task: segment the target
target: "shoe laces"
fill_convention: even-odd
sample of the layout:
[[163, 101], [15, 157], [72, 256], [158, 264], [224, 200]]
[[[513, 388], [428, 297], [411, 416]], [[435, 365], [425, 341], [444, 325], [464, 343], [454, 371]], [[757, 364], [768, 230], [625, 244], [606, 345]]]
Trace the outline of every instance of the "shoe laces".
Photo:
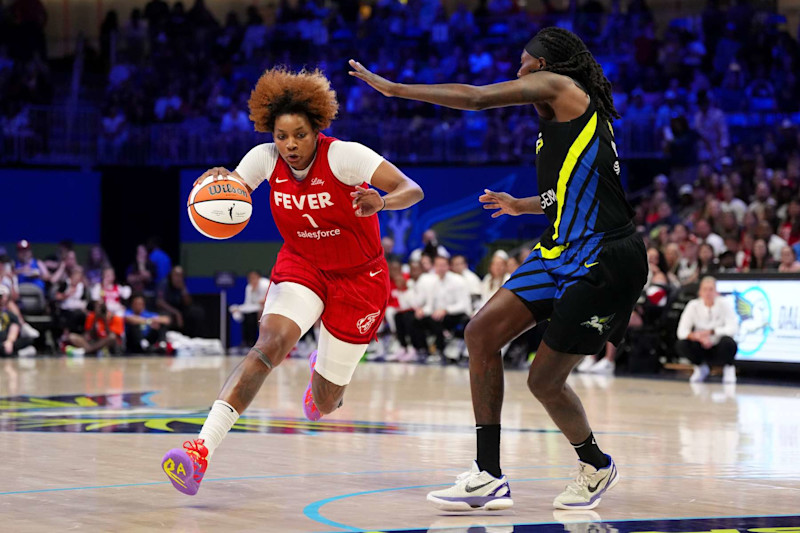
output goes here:
[[312, 388], [311, 390], [310, 386], [306, 393], [304, 401], [305, 404], [309, 409], [312, 413], [318, 413], [319, 411], [313, 399]]
[[464, 483], [469, 479], [474, 476], [476, 476], [480, 475], [480, 472], [475, 472], [471, 470], [463, 472], [461, 474], [457, 475], [456, 480], [456, 484]]
[[310, 386], [306, 393], [304, 401], [306, 405], [315, 405], [313, 399], [313, 392]]
[[579, 496], [589, 483], [592, 475], [586, 472], [586, 465], [580, 464], [575, 473], [575, 480], [571, 481], [565, 489]]
[[196, 471], [200, 473], [205, 473], [208, 463], [207, 458], [208, 450], [204, 445], [204, 439], [193, 439], [195, 440], [185, 441], [183, 445], [184, 450], [191, 456], [197, 467]]

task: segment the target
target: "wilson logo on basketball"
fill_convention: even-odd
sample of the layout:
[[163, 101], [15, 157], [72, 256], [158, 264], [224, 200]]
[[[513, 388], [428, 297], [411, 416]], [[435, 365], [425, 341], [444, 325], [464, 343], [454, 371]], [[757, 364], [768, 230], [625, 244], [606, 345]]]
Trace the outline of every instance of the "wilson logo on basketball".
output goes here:
[[377, 319], [380, 314], [380, 311], [369, 314], [362, 318], [357, 321], [357, 328], [362, 335], [367, 333], [372, 327], [375, 323]]
[[237, 194], [243, 197], [249, 198], [247, 191], [240, 187], [235, 186], [231, 184], [213, 184], [208, 187], [208, 194], [212, 196], [225, 193], [233, 194]]

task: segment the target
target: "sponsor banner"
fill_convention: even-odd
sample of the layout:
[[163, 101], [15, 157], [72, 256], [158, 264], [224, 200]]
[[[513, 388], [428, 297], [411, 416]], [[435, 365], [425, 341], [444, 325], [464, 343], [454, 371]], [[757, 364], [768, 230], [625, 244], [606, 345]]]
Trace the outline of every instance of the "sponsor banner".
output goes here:
[[781, 362], [800, 363], [800, 279], [722, 279], [717, 282], [717, 290], [732, 302], [739, 320], [739, 330], [735, 339], [738, 344], [737, 360], [748, 361]]

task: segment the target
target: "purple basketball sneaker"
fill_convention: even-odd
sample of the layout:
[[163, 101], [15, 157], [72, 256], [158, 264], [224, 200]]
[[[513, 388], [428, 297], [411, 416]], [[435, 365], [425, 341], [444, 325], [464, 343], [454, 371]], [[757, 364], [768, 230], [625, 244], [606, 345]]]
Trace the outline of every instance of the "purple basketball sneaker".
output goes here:
[[184, 442], [183, 448], [176, 448], [168, 451], [162, 459], [162, 468], [165, 473], [176, 489], [188, 495], [193, 495], [197, 493], [201, 482], [208, 466], [208, 450], [204, 444], [204, 440], [200, 438]]
[[303, 409], [306, 418], [311, 421], [317, 421], [321, 419], [322, 415], [321, 413], [315, 404], [313, 399], [312, 388], [313, 376], [317, 358], [318, 350], [314, 350], [309, 357], [309, 365], [311, 373], [311, 378], [310, 380], [304, 396]]

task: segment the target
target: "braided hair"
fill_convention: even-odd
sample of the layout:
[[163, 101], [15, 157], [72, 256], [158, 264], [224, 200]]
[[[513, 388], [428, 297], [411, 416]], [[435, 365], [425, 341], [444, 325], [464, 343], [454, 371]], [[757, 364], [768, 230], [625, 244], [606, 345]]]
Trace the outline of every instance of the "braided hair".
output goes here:
[[[595, 59], [581, 39], [573, 32], [557, 27], [546, 27], [539, 31], [527, 46], [526, 50], [536, 57], [545, 57], [546, 65], [543, 70], [567, 76], [579, 82], [588, 92], [595, 106], [600, 117], [605, 120], [612, 120], [621, 116], [613, 104], [612, 89], [611, 84], [604, 74], [601, 66]], [[532, 52], [544, 51], [540, 56]]]

